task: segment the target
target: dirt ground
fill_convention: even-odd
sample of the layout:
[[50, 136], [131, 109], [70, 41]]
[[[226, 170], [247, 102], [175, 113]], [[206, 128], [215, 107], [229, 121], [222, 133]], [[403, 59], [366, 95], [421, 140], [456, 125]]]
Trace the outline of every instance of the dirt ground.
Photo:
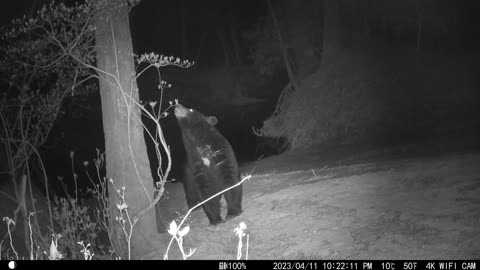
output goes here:
[[[242, 171], [254, 175], [249, 181], [244, 183], [243, 214], [218, 226], [209, 226], [203, 210], [193, 212], [189, 232], [184, 238], [184, 249], [197, 248], [191, 259], [236, 259], [238, 239], [233, 232], [240, 222], [245, 222], [249, 236], [248, 259], [480, 259], [480, 152], [475, 138], [468, 141], [458, 141], [452, 144], [450, 140], [385, 148], [377, 147], [341, 147], [294, 152], [265, 159], [242, 166]], [[169, 198], [161, 208], [168, 220], [187, 210], [181, 184], [169, 184]], [[182, 259], [178, 247], [174, 244], [169, 253], [169, 259]], [[145, 259], [162, 259], [164, 250], [144, 256]], [[158, 241], [168, 241], [170, 235], [163, 233]], [[223, 215], [227, 212], [223, 204]]]

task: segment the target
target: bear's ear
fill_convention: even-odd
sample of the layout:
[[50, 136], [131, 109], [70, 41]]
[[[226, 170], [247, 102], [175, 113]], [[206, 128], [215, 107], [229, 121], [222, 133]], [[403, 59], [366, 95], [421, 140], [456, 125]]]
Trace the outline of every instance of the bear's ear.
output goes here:
[[211, 117], [207, 117], [207, 123], [213, 126], [217, 124], [218, 122], [217, 118], [214, 116], [209, 116]]

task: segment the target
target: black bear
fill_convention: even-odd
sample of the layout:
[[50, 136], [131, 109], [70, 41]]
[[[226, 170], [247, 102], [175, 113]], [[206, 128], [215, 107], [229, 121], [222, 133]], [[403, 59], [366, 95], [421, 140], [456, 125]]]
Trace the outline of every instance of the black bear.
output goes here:
[[[187, 154], [186, 158], [185, 173], [183, 179], [183, 183], [188, 207], [190, 208], [220, 191], [236, 184], [240, 181], [240, 173], [237, 161], [232, 148], [226, 138], [221, 135], [215, 127], [217, 122], [217, 118], [213, 116], [207, 117], [201, 113], [192, 109], [187, 108], [177, 103], [174, 111], [180, 127], [185, 148]], [[241, 214], [242, 210], [242, 186], [240, 185], [223, 193], [228, 207], [227, 219]], [[224, 221], [221, 216], [221, 209], [220, 202], [222, 194], [201, 205], [203, 208], [209, 220], [210, 224], [215, 225]]]

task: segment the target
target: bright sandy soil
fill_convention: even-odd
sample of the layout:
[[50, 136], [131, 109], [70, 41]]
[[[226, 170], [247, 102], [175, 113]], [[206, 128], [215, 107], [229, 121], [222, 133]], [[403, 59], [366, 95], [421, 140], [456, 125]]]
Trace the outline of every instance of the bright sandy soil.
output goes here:
[[[197, 248], [191, 259], [236, 259], [238, 239], [233, 232], [240, 222], [245, 222], [249, 236], [248, 259], [480, 259], [480, 151], [470, 143], [447, 145], [450, 140], [418, 144], [413, 144], [387, 148], [373, 147], [345, 147], [293, 152], [242, 165], [242, 172], [252, 174], [252, 178], [244, 184], [243, 211], [242, 215], [217, 226], [209, 226], [203, 210], [193, 212], [190, 221], [190, 231], [184, 238], [183, 247], [187, 250]], [[167, 220], [187, 211], [181, 184], [169, 184], [169, 198], [161, 208]], [[177, 245], [172, 245], [169, 254], [169, 259], [182, 259]], [[162, 259], [165, 252], [160, 250], [144, 257], [146, 259]], [[169, 235], [165, 233], [160, 235], [159, 242], [168, 241]], [[223, 216], [226, 210], [223, 203]], [[243, 238], [244, 249], [247, 244]]]

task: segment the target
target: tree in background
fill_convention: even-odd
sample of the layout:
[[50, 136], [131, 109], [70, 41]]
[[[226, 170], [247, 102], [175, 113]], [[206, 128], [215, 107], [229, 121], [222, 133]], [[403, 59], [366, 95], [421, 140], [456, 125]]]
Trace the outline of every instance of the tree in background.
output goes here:
[[[146, 63], [146, 67], [136, 72], [129, 28], [129, 9], [136, 1], [113, 0], [92, 2], [88, 0], [84, 3], [67, 6], [63, 4], [55, 5], [53, 2], [39, 10], [33, 18], [24, 18], [16, 21], [16, 31], [20, 44], [26, 44], [18, 54], [12, 58], [4, 78], [10, 84], [2, 103], [2, 111], [9, 110], [10, 98], [15, 98], [29, 106], [24, 109], [33, 120], [23, 125], [23, 119], [8, 111], [8, 117], [2, 117], [4, 123], [13, 120], [13, 127], [18, 126], [25, 128], [25, 132], [10, 133], [12, 126], [4, 126], [8, 146], [24, 139], [31, 125], [41, 122], [41, 133], [36, 138], [45, 139], [49, 132], [43, 132], [55, 119], [65, 94], [77, 91], [76, 86], [93, 78], [99, 79], [105, 141], [105, 155], [99, 154], [94, 164], [100, 177], [99, 167], [106, 163], [106, 178], [94, 183], [96, 195], [101, 196], [99, 222], [108, 233], [110, 243], [115, 248], [116, 256], [123, 258], [137, 258], [153, 250], [152, 240], [157, 232], [156, 220], [154, 206], [163, 194], [165, 185], [171, 167], [170, 150], [166, 143], [159, 123], [160, 119], [167, 115], [160, 106], [157, 111], [147, 110], [145, 105], [155, 108], [156, 102], [140, 104], [136, 79], [147, 69], [172, 65], [180, 67], [189, 67], [190, 63], [175, 58], [152, 54], [144, 54], [136, 58], [137, 64]], [[161, 151], [166, 154], [166, 169], [159, 167], [156, 171], [161, 181], [154, 189], [143, 133], [142, 112], [156, 124], [155, 134], [147, 134], [155, 143], [158, 159], [162, 158]], [[37, 98], [25, 93], [45, 93], [45, 98]], [[74, 207], [78, 199], [75, 181], [75, 198], [69, 200]], [[31, 155], [32, 142], [28, 139], [25, 146]], [[165, 82], [160, 81], [158, 87], [161, 91], [167, 86]], [[75, 229], [83, 225], [74, 220]], [[24, 35], [35, 37], [30, 40], [24, 39]], [[17, 73], [27, 75], [19, 79]], [[51, 224], [50, 229], [55, 232], [55, 227]], [[42, 54], [36, 52], [45, 48]], [[42, 120], [45, 114], [48, 121]], [[30, 50], [35, 52], [31, 58]]]
[[[113, 179], [117, 188], [125, 189], [123, 201], [127, 203], [129, 218], [139, 220], [133, 228], [127, 228], [127, 230], [133, 229], [131, 244], [133, 258], [145, 253], [153, 233], [157, 233], [156, 220], [154, 209], [151, 205], [154, 199], [149, 163], [143, 133], [140, 111], [135, 105], [139, 103], [138, 90], [135, 79], [135, 68], [129, 22], [127, 1], [99, 1], [98, 14], [95, 21], [96, 31], [96, 37], [97, 67], [99, 72], [105, 140], [106, 167], [107, 179]], [[112, 218], [110, 222], [114, 241], [119, 241], [113, 244], [120, 250], [124, 249], [120, 254], [125, 255], [127, 251], [122, 243], [126, 240], [120, 224]], [[118, 193], [110, 191], [109, 195], [110, 209], [110, 217], [118, 217], [120, 213], [116, 203], [122, 200]], [[114, 189], [111, 184], [109, 190]]]

